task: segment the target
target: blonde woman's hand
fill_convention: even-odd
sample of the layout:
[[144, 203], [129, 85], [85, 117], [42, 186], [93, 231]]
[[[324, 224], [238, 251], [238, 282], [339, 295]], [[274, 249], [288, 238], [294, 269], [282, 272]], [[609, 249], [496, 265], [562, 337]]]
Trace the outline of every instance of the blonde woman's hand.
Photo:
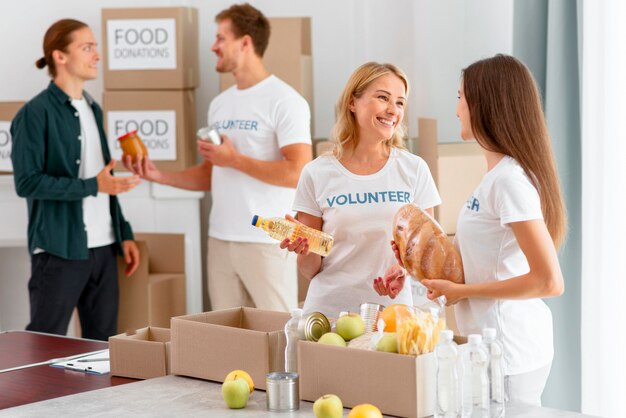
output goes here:
[[402, 290], [406, 280], [406, 270], [398, 264], [389, 267], [385, 273], [384, 277], [379, 277], [374, 279], [373, 288], [380, 296], [388, 296], [393, 300]]
[[[301, 255], [309, 255], [309, 244], [307, 238], [299, 237], [292, 241], [287, 238], [280, 242], [280, 248], [285, 249], [291, 252]], [[302, 224], [290, 215], [286, 213], [285, 219], [298, 224]]]

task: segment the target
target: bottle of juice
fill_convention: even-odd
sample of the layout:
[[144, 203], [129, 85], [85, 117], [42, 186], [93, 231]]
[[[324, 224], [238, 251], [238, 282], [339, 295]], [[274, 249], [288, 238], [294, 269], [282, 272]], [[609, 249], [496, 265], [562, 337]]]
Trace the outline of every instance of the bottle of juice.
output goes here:
[[299, 237], [303, 238], [307, 238], [309, 245], [309, 251], [326, 257], [330, 251], [334, 241], [332, 236], [321, 231], [281, 218], [263, 218], [255, 214], [252, 220], [252, 225], [261, 228], [268, 233], [269, 236], [277, 240], [281, 241], [287, 238], [292, 241]]

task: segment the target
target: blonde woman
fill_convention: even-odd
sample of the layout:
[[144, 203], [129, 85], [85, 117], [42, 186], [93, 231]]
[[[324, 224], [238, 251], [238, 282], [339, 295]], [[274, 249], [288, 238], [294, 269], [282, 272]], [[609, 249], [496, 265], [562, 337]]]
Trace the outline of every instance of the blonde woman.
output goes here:
[[556, 250], [563, 241], [566, 230], [566, 215], [547, 128], [537, 87], [530, 72], [523, 63], [511, 56], [498, 55], [475, 63], [464, 69], [459, 92], [457, 115], [461, 124], [462, 140], [476, 140], [483, 150], [488, 171], [461, 211], [458, 221], [456, 243], [463, 260], [466, 285], [440, 280], [423, 280], [423, 284], [428, 287], [430, 299], [444, 294], [449, 304], [454, 304], [457, 323], [462, 335], [480, 333], [484, 327], [495, 327], [504, 347], [504, 365], [509, 401], [538, 405], [550, 371], [553, 354], [552, 314], [541, 298], [562, 295], [564, 284]]
[[392, 223], [396, 210], [407, 203], [414, 203], [431, 213], [440, 200], [429, 169], [423, 160], [405, 150], [403, 144], [405, 129], [402, 123], [409, 89], [406, 75], [394, 65], [370, 62], [359, 67], [351, 76], [337, 104], [337, 120], [332, 133], [334, 148], [331, 154], [321, 156], [305, 166], [298, 184], [293, 210], [297, 211], [300, 222], [333, 235], [335, 242], [330, 254], [324, 258], [308, 251], [308, 241], [299, 239], [282, 241], [280, 246], [298, 254], [298, 266], [301, 273], [311, 281], [304, 306], [304, 312], [317, 311], [336, 318], [340, 311], [357, 311], [362, 302], [375, 302], [387, 305], [394, 299], [397, 303], [413, 304], [409, 282], [380, 296], [374, 290], [374, 278], [385, 275], [388, 279], [404, 275], [389, 248], [389, 243], [392, 237]]

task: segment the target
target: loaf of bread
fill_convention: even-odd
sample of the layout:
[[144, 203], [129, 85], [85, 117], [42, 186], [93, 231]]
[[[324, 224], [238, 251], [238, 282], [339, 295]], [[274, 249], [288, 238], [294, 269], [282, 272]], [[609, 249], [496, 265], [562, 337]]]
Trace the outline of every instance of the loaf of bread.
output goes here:
[[399, 209], [394, 218], [393, 231], [394, 240], [399, 250], [400, 257], [409, 274], [420, 282], [424, 279], [443, 279], [452, 281], [456, 283], [464, 283], [464, 278], [462, 262], [460, 255], [438, 223], [428, 214], [414, 204], [407, 204]]

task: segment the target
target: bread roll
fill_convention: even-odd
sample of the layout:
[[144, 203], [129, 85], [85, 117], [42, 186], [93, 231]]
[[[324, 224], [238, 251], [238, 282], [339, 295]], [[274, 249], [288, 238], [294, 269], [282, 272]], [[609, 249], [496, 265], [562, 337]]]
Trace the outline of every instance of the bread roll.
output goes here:
[[464, 278], [462, 262], [460, 255], [437, 222], [429, 215], [414, 204], [407, 204], [399, 209], [394, 218], [393, 231], [394, 241], [398, 247], [400, 256], [407, 271], [420, 282], [424, 279], [443, 279], [452, 281], [456, 283], [464, 283]]

